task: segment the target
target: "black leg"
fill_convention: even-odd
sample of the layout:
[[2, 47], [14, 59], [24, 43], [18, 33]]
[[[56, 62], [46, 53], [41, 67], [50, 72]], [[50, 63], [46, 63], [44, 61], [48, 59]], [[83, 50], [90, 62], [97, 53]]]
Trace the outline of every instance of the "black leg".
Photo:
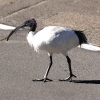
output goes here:
[[77, 77], [72, 73], [71, 62], [71, 61], [69, 57], [67, 56], [66, 56], [69, 68], [70, 76], [67, 78], [59, 81], [72, 81], [72, 77]]
[[67, 80], [71, 80], [72, 82], [72, 77], [77, 77], [72, 73], [71, 62], [71, 61], [69, 57], [67, 56], [66, 56], [69, 67], [70, 76], [67, 78], [65, 79]]
[[45, 75], [44, 76], [44, 81], [45, 83], [47, 79], [49, 80], [51, 80], [47, 78], [48, 75], [50, 70], [53, 63], [51, 54], [50, 56], [50, 64], [46, 71]]
[[66, 56], [69, 67], [70, 76], [72, 76], [72, 72], [71, 65], [71, 61], [69, 57], [67, 56]]
[[50, 57], [50, 64], [46, 71], [46, 72], [43, 79], [36, 79], [32, 81], [42, 81], [46, 82], [48, 79], [48, 81], [52, 81], [52, 80], [47, 78], [48, 75], [51, 67], [53, 63], [51, 54]]

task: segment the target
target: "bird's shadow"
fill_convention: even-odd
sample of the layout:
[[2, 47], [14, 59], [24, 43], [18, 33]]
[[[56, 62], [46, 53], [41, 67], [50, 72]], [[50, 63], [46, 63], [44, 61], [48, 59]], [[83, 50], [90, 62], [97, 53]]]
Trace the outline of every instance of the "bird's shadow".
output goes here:
[[77, 83], [90, 84], [100, 84], [100, 80], [72, 80], [73, 83]]
[[[70, 82], [74, 83], [87, 84], [100, 84], [100, 80], [77, 80], [67, 81], [63, 80], [61, 81], [57, 80], [53, 80], [51, 81], [45, 81], [48, 82]], [[33, 80], [31, 81], [38, 82], [44, 82], [42, 81]]]

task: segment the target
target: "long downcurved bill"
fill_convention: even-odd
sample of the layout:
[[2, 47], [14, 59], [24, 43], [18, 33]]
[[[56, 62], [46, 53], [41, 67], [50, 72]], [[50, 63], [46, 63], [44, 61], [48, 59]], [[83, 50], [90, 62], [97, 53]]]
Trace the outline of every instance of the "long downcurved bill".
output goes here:
[[25, 25], [22, 25], [17, 27], [13, 30], [12, 30], [10, 34], [5, 38], [0, 41], [7, 40], [8, 41], [11, 36], [12, 35], [21, 28], [25, 27]]
[[81, 48], [88, 50], [95, 51], [100, 51], [100, 47], [96, 45], [90, 43], [88, 44], [82, 44], [81, 47], [79, 46], [77, 47]]

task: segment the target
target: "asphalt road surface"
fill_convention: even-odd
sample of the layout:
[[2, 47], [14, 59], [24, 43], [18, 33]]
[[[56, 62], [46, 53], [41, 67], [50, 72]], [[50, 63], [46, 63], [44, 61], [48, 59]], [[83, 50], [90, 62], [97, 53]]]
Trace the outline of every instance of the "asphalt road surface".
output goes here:
[[[43, 78], [43, 76], [47, 68], [49, 63], [49, 59], [48, 55], [45, 51], [38, 53], [34, 52], [34, 49], [29, 46], [26, 40], [26, 34], [28, 33], [28, 29], [23, 29], [25, 30], [21, 30], [12, 36], [8, 42], [6, 41], [0, 42], [0, 100], [100, 100], [100, 52], [95, 52], [82, 49], [78, 48], [76, 48], [72, 50], [68, 53], [72, 61], [72, 65], [73, 73], [78, 77], [74, 78], [73, 77], [73, 82], [69, 82], [63, 81], [61, 82], [57, 80], [62, 79], [63, 79], [69, 76], [68, 65], [65, 57], [61, 54], [54, 54], [53, 57], [53, 65], [51, 69], [48, 77], [54, 81], [50, 82], [33, 82], [32, 80], [36, 78]], [[37, 31], [48, 25], [58, 25], [71, 28], [73, 29], [84, 30], [89, 42], [91, 43], [100, 45], [100, 30], [99, 32], [100, 26], [100, 1], [98, 0], [90, 0], [92, 1], [82, 0], [0, 0], [0, 23], [16, 26], [20, 25], [21, 23], [27, 19], [32, 17], [36, 19], [38, 23], [38, 26]], [[0, 39], [1, 39], [7, 36], [10, 32], [11, 31], [0, 30]]]

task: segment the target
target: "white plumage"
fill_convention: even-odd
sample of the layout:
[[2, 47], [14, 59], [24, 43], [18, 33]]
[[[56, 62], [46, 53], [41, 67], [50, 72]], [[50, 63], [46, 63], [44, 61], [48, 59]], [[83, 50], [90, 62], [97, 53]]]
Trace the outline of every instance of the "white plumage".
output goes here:
[[68, 55], [68, 51], [73, 48], [79, 46], [77, 45], [81, 45], [83, 43], [87, 43], [87, 41], [86, 37], [83, 33], [82, 31], [78, 31], [69, 29], [63, 27], [57, 26], [49, 26], [44, 28], [38, 32], [36, 34], [35, 32], [37, 25], [36, 21], [34, 20], [36, 19], [30, 19], [26, 21], [25, 20], [24, 24], [23, 24], [15, 29], [10, 33], [6, 39], [9, 40], [10, 36], [16, 31], [21, 28], [28, 26], [30, 27], [30, 31], [26, 37], [28, 42], [29, 43], [31, 47], [33, 47], [36, 52], [38, 52], [42, 50], [44, 50], [48, 52], [49, 53], [50, 63], [48, 68], [47, 69], [43, 79], [36, 79], [33, 81], [42, 81], [46, 82], [48, 79], [48, 81], [52, 81], [52, 80], [47, 78], [48, 74], [53, 63], [52, 58], [53, 53], [62, 53], [66, 58], [68, 63], [70, 75], [68, 78], [64, 79], [65, 80], [72, 80], [72, 77], [76, 77], [72, 72], [71, 65], [71, 61]]
[[43, 50], [47, 51], [51, 56], [53, 53], [61, 53], [65, 55], [66, 56], [67, 56], [67, 52], [71, 49], [78, 46], [79, 45], [79, 41], [77, 36], [74, 31], [73, 31], [69, 29], [64, 28], [59, 26], [49, 26], [47, 27], [46, 27], [40, 31], [35, 34], [34, 32], [30, 31], [27, 36], [27, 40], [32, 47], [34, 47], [34, 50], [37, 52], [41, 51], [39, 50]]

